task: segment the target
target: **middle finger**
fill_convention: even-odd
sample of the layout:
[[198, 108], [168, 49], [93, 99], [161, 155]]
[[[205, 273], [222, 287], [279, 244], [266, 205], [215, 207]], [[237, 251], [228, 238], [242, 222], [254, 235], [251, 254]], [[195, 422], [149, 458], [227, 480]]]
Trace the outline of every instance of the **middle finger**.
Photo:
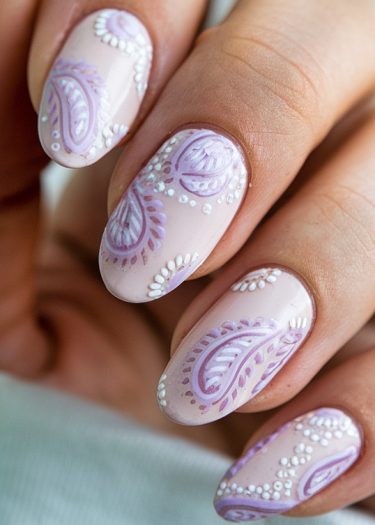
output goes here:
[[[309, 153], [341, 115], [374, 84], [375, 43], [373, 36], [374, 4], [369, 2], [313, 2], [268, 0], [264, 2], [240, 2], [226, 22], [201, 38], [197, 47], [168, 85], [151, 114], [120, 160], [110, 187], [110, 209], [114, 209], [103, 238], [100, 261], [103, 278], [109, 290], [122, 299], [137, 302], [150, 301], [167, 293], [199, 268], [200, 276], [220, 266], [233, 255], [269, 208], [291, 182]], [[144, 162], [145, 156], [151, 158], [129, 187], [130, 180]], [[252, 187], [248, 192], [249, 174], [247, 159], [252, 168]], [[166, 136], [170, 136], [155, 155], [151, 155]]]

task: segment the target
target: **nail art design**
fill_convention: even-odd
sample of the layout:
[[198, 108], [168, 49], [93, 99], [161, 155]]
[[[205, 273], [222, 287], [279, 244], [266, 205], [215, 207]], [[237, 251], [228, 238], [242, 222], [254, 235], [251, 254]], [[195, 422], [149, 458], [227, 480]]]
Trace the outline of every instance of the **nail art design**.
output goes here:
[[247, 387], [252, 378], [254, 369], [268, 359], [269, 363], [257, 384], [251, 388], [251, 395], [255, 394], [268, 383], [294, 351], [296, 346], [306, 334], [306, 325], [292, 328], [291, 323], [287, 329], [283, 329], [276, 321], [259, 318], [253, 321], [245, 319], [237, 323], [233, 321], [227, 321], [219, 327], [212, 330], [198, 342], [187, 356], [183, 370], [184, 376], [181, 382], [186, 388], [184, 395], [191, 397], [192, 404], [199, 403], [199, 410], [205, 413], [214, 405], [218, 405], [219, 412], [223, 411], [230, 400], [235, 400], [239, 392]]
[[[93, 163], [119, 142], [126, 134], [135, 117], [146, 89], [152, 57], [151, 41], [145, 28], [136, 17], [123, 11], [111, 9], [100, 11], [86, 17], [70, 34], [47, 79], [42, 98], [39, 114], [39, 131], [41, 143], [48, 154], [59, 163], [71, 167], [79, 167]], [[130, 75], [132, 82], [127, 80]]]
[[251, 272], [243, 277], [243, 278], [232, 286], [232, 291], [237, 292], [254, 291], [258, 288], [261, 289], [265, 287], [267, 283], [275, 283], [277, 279], [281, 274], [280, 270], [276, 268], [263, 268], [256, 271]]
[[135, 58], [133, 69], [134, 71], [134, 80], [139, 98], [142, 99], [147, 87], [149, 65], [152, 59], [152, 49], [149, 43], [149, 39], [145, 37], [144, 32], [140, 30], [140, 24], [137, 18], [129, 13], [127, 13], [114, 9], [108, 9], [100, 12], [95, 21], [94, 30], [96, 36], [100, 37], [102, 42], [130, 56]]
[[120, 264], [123, 269], [128, 264], [134, 265], [140, 258], [146, 264], [149, 252], [159, 248], [162, 240], [165, 236], [165, 229], [166, 217], [163, 202], [156, 198], [149, 187], [140, 185], [137, 178], [130, 186], [125, 196], [120, 202], [110, 218], [103, 237], [103, 246], [108, 256], [114, 264]]
[[46, 90], [46, 110], [47, 116], [43, 115], [43, 121], [49, 120], [51, 128], [51, 135], [54, 140], [50, 148], [57, 153], [62, 146], [69, 153], [73, 153], [85, 156], [89, 154], [90, 149], [96, 145], [101, 138], [107, 117], [106, 106], [108, 106], [108, 96], [103, 79], [98, 74], [96, 68], [82, 61], [78, 62], [67, 61], [60, 59], [55, 63], [48, 80]]
[[184, 256], [178, 255], [173, 259], [169, 260], [166, 265], [161, 268], [159, 272], [154, 276], [153, 281], [149, 286], [148, 296], [151, 298], [158, 298], [168, 293], [173, 290], [187, 278], [197, 267], [199, 263], [199, 254], [195, 252], [192, 254], [189, 253]]
[[349, 468], [359, 457], [361, 445], [361, 434], [355, 422], [340, 410], [329, 408], [322, 408], [299, 417], [284, 425], [275, 432], [259, 442], [242, 456], [226, 473], [217, 490], [214, 504], [217, 512], [226, 520], [236, 522], [260, 519], [285, 512], [322, 490]]
[[[137, 176], [123, 197], [110, 219], [104, 233], [100, 256], [103, 279], [114, 294], [128, 300], [143, 301], [157, 298], [168, 293], [195, 271], [209, 254], [228, 226], [239, 206], [245, 190], [247, 172], [240, 150], [229, 138], [209, 129], [186, 129], [178, 132], [164, 143]], [[128, 260], [134, 261], [132, 271], [135, 281], [130, 278]], [[133, 241], [142, 235], [145, 242], [136, 246]], [[150, 214], [148, 229], [144, 227], [147, 217], [145, 210]], [[130, 259], [127, 253], [130, 238], [132, 250]], [[153, 246], [149, 246], [150, 233], [157, 241], [152, 240]], [[142, 203], [139, 196], [145, 196]], [[135, 283], [141, 287], [135, 290]]]
[[[259, 393], [277, 374], [303, 343], [311, 329], [314, 318], [314, 307], [311, 297], [302, 282], [292, 273], [283, 269], [271, 267], [256, 270], [247, 274], [230, 289], [203, 317], [182, 342], [166, 369], [163, 389], [166, 393], [161, 408], [175, 421], [190, 424], [199, 424], [217, 419], [236, 409]], [[228, 312], [232, 317], [231, 321], [227, 319]]]

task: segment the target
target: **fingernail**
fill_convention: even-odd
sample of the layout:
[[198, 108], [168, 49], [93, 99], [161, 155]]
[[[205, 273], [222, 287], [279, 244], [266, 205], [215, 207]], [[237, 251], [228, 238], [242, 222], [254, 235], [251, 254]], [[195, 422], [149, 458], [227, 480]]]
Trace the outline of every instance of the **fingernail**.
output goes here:
[[218, 487], [214, 503], [216, 510], [220, 516], [229, 521], [235, 522], [255, 520], [274, 516], [288, 511], [322, 490], [347, 470], [359, 457], [361, 445], [361, 433], [355, 422], [342, 411], [331, 408], [322, 408], [308, 413], [285, 424], [274, 433], [260, 441], [243, 455], [227, 472]]
[[119, 298], [134, 302], [144, 302], [159, 298], [173, 290], [195, 271], [208, 256], [222, 236], [237, 212], [246, 189], [247, 172], [242, 154], [238, 146], [228, 137], [210, 129], [194, 129], [180, 130], [165, 142], [132, 182], [108, 221], [103, 237], [100, 252], [100, 267], [103, 279], [108, 289]]
[[152, 59], [152, 44], [146, 28], [134, 15], [125, 11], [114, 9], [104, 9], [91, 14], [81, 21], [70, 33], [46, 80], [39, 112], [39, 134], [41, 143], [46, 152], [53, 160], [67, 167], [81, 167], [94, 163], [124, 138], [137, 114], [146, 90]]
[[274, 267], [265, 267], [250, 272], [236, 282], [213, 306], [200, 320], [183, 340], [168, 364], [158, 388], [159, 404], [169, 417], [179, 423], [194, 425], [216, 420], [235, 410], [260, 392], [284, 366], [305, 340], [311, 329], [314, 319], [314, 303], [306, 287], [296, 275], [286, 269]]

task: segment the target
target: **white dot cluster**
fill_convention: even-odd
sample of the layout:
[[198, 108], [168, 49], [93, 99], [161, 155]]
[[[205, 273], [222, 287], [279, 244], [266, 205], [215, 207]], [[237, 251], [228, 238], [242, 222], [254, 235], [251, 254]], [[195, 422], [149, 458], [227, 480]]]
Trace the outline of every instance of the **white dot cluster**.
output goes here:
[[279, 457], [274, 480], [260, 485], [250, 484], [247, 486], [241, 486], [236, 483], [229, 480], [222, 481], [217, 491], [217, 496], [243, 494], [268, 500], [270, 499], [277, 500], [283, 497], [290, 498], [292, 495], [294, 480], [300, 477], [299, 470], [312, 461], [314, 453], [319, 447], [327, 447], [332, 440], [340, 440], [347, 436], [354, 437], [358, 437], [358, 430], [349, 417], [342, 414], [338, 417], [327, 415], [323, 415], [315, 412], [295, 419], [294, 424], [294, 429], [297, 435], [301, 436], [300, 440], [296, 443], [290, 456], [283, 456]]
[[252, 292], [258, 289], [263, 289], [267, 284], [272, 284], [276, 282], [278, 277], [282, 274], [281, 270], [277, 268], [262, 268], [249, 273], [239, 281], [234, 284], [231, 289], [235, 292], [240, 292], [242, 293], [246, 291]]
[[166, 374], [163, 374], [160, 379], [157, 389], [157, 398], [159, 405], [159, 406], [163, 408], [167, 406], [166, 397], [166, 388], [165, 381], [167, 378]]
[[102, 10], [94, 22], [94, 34], [101, 39], [103, 43], [108, 45], [113, 48], [117, 48], [120, 52], [124, 53], [128, 56], [135, 56], [134, 71], [134, 81], [138, 95], [142, 97], [147, 88], [147, 79], [146, 70], [152, 59], [152, 46], [146, 42], [144, 35], [140, 32], [134, 37], [124, 38], [120, 38], [111, 32], [108, 26], [108, 19], [117, 12], [111, 9], [107, 10]]
[[[159, 150], [151, 159], [144, 170], [146, 174], [146, 183], [150, 183], [154, 185], [153, 189], [155, 193], [160, 193], [168, 197], [172, 197], [176, 196], [179, 203], [194, 208], [198, 205], [197, 200], [183, 192], [176, 194], [175, 188], [168, 188], [166, 183], [161, 178], [161, 171], [164, 163], [169, 157], [171, 152], [185, 139], [186, 135], [183, 131], [175, 136], [166, 141]], [[244, 169], [238, 174], [234, 174], [228, 186], [228, 191], [217, 198], [216, 201], [219, 205], [225, 203], [230, 204], [239, 199], [242, 195], [242, 191], [246, 183], [246, 172]], [[205, 202], [200, 206], [201, 212], [205, 215], [210, 215], [215, 207], [209, 202]]]

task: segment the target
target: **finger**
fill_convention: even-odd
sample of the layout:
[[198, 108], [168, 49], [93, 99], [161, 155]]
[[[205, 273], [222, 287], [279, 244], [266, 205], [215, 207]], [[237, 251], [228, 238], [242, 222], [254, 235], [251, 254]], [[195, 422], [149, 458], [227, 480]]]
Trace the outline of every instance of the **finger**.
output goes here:
[[307, 184], [260, 228], [245, 248], [215, 282], [192, 303], [179, 324], [173, 346], [178, 347], [166, 369], [162, 383], [164, 409], [169, 417], [183, 423], [198, 424], [214, 420], [242, 406], [244, 411], [256, 411], [278, 406], [298, 393], [341, 346], [345, 344], [365, 323], [375, 311], [374, 241], [375, 209], [375, 192], [373, 174], [375, 167], [373, 143], [375, 120], [373, 115], [335, 153]]
[[1, 180], [0, 187], [0, 256], [1, 263], [0, 284], [0, 369], [24, 375], [34, 375], [45, 362], [49, 348], [36, 315], [35, 275], [34, 270], [39, 218], [38, 185], [39, 173], [44, 161], [34, 128], [34, 115], [28, 96], [26, 82], [26, 67], [29, 44], [37, 7], [36, 2], [28, 0], [0, 2], [0, 44], [3, 51], [0, 56], [0, 112], [1, 116], [0, 165]]
[[251, 441], [250, 447], [225, 475], [216, 494], [215, 508], [223, 518], [243, 521], [283, 513], [296, 507], [292, 514], [302, 516], [319, 514], [352, 504], [373, 494], [375, 483], [374, 453], [375, 447], [375, 422], [372, 409], [373, 404], [372, 373], [375, 357], [374, 349], [349, 360], [310, 385], [307, 389], [280, 411], [259, 430]]
[[[128, 301], [147, 301], [165, 294], [193, 273], [201, 275], [218, 268], [237, 251], [262, 217], [295, 176], [307, 156], [341, 115], [374, 84], [374, 73], [371, 57], [375, 54], [373, 34], [374, 4], [363, 2], [362, 9], [350, 2], [311, 2], [270, 0], [265, 2], [240, 2], [224, 24], [202, 36], [193, 52], [171, 80], [141, 129], [121, 158], [114, 175], [109, 194], [111, 216], [104, 236], [100, 259], [103, 279], [109, 290], [117, 296]], [[128, 190], [123, 194], [131, 179], [143, 167]], [[153, 205], [146, 207], [152, 194]]]
[[[56, 0], [43, 3], [39, 16], [32, 45], [29, 66], [29, 77], [30, 91], [35, 107], [39, 107], [39, 131], [41, 142], [47, 154], [62, 165], [73, 167], [79, 167], [91, 164], [104, 155], [127, 135], [136, 118], [141, 118], [150, 107], [161, 88], [188, 50], [205, 6], [204, 0], [196, 0], [192, 2], [148, 1], [140, 3], [135, 0], [122, 0], [116, 3], [117, 9], [108, 8], [106, 0], [86, 1], [78, 4], [71, 0], [63, 3]], [[140, 111], [149, 81], [150, 88]]]

